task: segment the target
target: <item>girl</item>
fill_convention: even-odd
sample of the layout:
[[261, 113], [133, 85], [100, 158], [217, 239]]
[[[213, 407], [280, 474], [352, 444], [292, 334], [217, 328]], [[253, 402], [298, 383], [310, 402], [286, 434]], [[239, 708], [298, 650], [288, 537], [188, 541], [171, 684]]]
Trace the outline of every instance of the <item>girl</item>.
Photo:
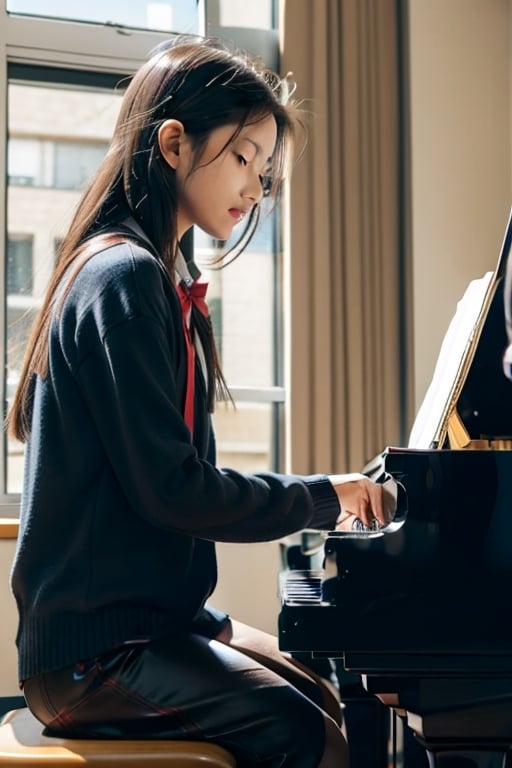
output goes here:
[[78, 737], [183, 738], [206, 739], [228, 747], [242, 766], [325, 768], [346, 765], [346, 748], [335, 709], [327, 715], [319, 688], [307, 672], [278, 654], [276, 640], [204, 606], [216, 583], [215, 542], [257, 542], [275, 539], [305, 528], [332, 529], [358, 518], [365, 524], [388, 522], [393, 512], [380, 487], [361, 476], [285, 476], [269, 473], [248, 476], [216, 467], [214, 439], [210, 419], [216, 392], [226, 393], [196, 268], [181, 256], [179, 242], [194, 224], [216, 239], [227, 240], [235, 224], [245, 218], [251, 228], [263, 195], [276, 193], [297, 121], [292, 104], [286, 105], [281, 80], [256, 63], [207, 39], [180, 38], [158, 50], [134, 77], [126, 92], [110, 149], [81, 202], [60, 251], [58, 264], [32, 335], [9, 420], [10, 434], [27, 443], [19, 542], [11, 576], [19, 611], [18, 651], [20, 679], [28, 705], [50, 733]]

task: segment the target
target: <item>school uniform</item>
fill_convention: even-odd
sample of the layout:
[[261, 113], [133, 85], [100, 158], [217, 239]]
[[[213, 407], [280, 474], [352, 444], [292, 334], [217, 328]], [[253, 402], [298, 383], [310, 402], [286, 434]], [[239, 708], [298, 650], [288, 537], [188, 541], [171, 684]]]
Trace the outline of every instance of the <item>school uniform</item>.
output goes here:
[[[225, 617], [204, 607], [217, 582], [215, 542], [258, 542], [273, 540], [305, 528], [333, 528], [340, 509], [337, 497], [326, 475], [287, 476], [266, 472], [250, 475], [216, 467], [214, 438], [201, 365], [195, 367], [194, 423], [192, 436], [183, 418], [187, 386], [187, 353], [177, 288], [138, 226], [130, 222], [120, 230], [131, 238], [91, 256], [58, 300], [50, 332], [48, 374], [44, 380], [35, 376], [32, 383], [32, 429], [27, 448], [18, 545], [12, 572], [12, 587], [19, 610], [19, 673], [30, 706], [51, 732], [94, 737], [206, 738], [227, 746], [247, 765], [314, 767], [323, 744], [323, 725], [309, 701], [236, 651], [212, 640]], [[293, 736], [283, 732], [285, 710], [287, 723], [296, 720]], [[299, 735], [309, 717], [307, 738]], [[281, 762], [287, 748], [291, 762]]]

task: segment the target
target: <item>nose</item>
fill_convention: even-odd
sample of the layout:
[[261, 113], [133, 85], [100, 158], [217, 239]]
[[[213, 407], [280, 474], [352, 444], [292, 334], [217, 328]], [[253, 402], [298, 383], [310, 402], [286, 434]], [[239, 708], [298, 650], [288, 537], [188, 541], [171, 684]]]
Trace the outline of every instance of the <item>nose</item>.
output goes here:
[[251, 201], [251, 204], [256, 204], [262, 201], [263, 195], [263, 188], [261, 178], [259, 175], [254, 173], [247, 180], [244, 186], [243, 197]]

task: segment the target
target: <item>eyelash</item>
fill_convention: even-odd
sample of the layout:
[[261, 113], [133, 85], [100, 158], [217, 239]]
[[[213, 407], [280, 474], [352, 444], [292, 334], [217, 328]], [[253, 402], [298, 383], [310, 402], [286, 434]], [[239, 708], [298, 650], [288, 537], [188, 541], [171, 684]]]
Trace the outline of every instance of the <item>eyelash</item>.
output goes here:
[[273, 182], [272, 176], [268, 175], [263, 175], [265, 176], [260, 176], [260, 180], [263, 191], [264, 198], [265, 197], [269, 196], [272, 188]]
[[[264, 175], [259, 177], [263, 191], [264, 196], [268, 196], [270, 194], [273, 182], [273, 178], [269, 175]], [[241, 165], [245, 167], [248, 163], [247, 159], [242, 155], [237, 155], [239, 161]]]

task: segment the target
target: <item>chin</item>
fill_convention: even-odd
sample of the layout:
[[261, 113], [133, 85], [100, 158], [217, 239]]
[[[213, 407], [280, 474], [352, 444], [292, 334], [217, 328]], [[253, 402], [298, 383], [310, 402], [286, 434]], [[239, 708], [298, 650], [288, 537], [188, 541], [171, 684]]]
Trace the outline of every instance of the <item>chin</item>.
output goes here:
[[224, 241], [228, 240], [232, 233], [234, 228], [232, 225], [231, 227], [220, 230], [219, 228], [205, 230], [208, 235], [212, 238], [217, 240]]

